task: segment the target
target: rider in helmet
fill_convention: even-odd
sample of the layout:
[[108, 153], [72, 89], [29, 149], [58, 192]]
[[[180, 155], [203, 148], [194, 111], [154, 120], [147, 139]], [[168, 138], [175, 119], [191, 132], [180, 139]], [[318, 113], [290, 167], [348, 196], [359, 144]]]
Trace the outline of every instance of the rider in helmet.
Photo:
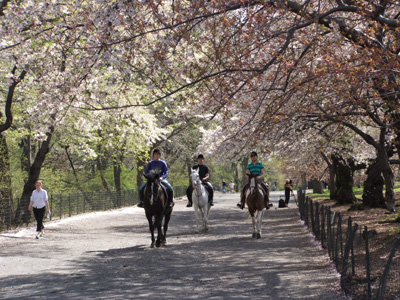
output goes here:
[[[246, 175], [244, 176], [248, 177], [248, 174], [254, 174], [259, 175], [255, 178], [258, 179], [260, 184], [264, 191], [264, 202], [265, 208], [269, 209], [270, 205], [269, 206], [268, 195], [268, 188], [265, 184], [265, 183], [260, 180], [264, 177], [264, 165], [260, 162], [258, 160], [258, 156], [256, 152], [252, 151], [250, 155], [252, 161], [251, 163], [247, 165], [246, 171]], [[249, 187], [247, 183], [242, 190], [241, 195], [241, 201], [236, 205], [240, 208], [243, 209], [245, 205], [245, 198], [246, 192]]]
[[[201, 153], [197, 156], [197, 160], [198, 164], [192, 167], [192, 169], [198, 169], [199, 173], [200, 181], [201, 179], [202, 183], [208, 192], [209, 196], [208, 201], [211, 207], [212, 205], [213, 207], [213, 193], [214, 193], [212, 185], [207, 181], [209, 179], [210, 175], [208, 167], [204, 164], [204, 157]], [[188, 200], [187, 208], [192, 206], [192, 199], [193, 187], [191, 183], [187, 188], [186, 193]]]
[[[169, 182], [165, 179], [168, 177], [168, 167], [165, 161], [161, 160], [161, 151], [158, 149], [154, 149], [153, 154], [153, 159], [147, 165], [145, 172], [146, 175], [150, 174], [152, 170], [155, 173], [160, 175], [161, 184], [164, 186], [167, 192], [167, 201], [169, 206], [172, 207], [174, 206], [173, 195], [173, 189]], [[145, 182], [140, 186], [139, 191], [140, 203], [136, 206], [143, 207], [144, 192], [144, 188], [148, 182]]]

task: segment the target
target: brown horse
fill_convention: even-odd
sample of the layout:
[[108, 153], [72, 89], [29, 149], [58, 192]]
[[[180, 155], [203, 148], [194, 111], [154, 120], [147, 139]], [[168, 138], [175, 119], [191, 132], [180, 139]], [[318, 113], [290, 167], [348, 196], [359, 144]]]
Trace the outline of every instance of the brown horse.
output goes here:
[[[151, 246], [153, 249], [154, 244], [158, 247], [166, 244], [166, 233], [168, 228], [168, 224], [172, 213], [172, 207], [167, 206], [167, 197], [166, 193], [161, 185], [159, 174], [151, 174], [149, 175], [144, 175], [147, 180], [147, 183], [144, 192], [144, 197], [143, 201], [146, 217], [148, 221], [151, 234], [151, 238], [152, 242]], [[157, 240], [155, 240], [154, 234], [154, 230], [155, 226], [157, 229]], [[164, 219], [164, 225], [162, 223]]]
[[[269, 191], [268, 189], [266, 195], [264, 189], [258, 184], [256, 177], [259, 175], [253, 174], [248, 175], [249, 180], [248, 184], [248, 188], [246, 192], [246, 203], [248, 207], [248, 210], [252, 218], [252, 222], [253, 232], [252, 237], [257, 239], [261, 238], [261, 230], [263, 215], [266, 208], [265, 203], [269, 201]], [[263, 201], [265, 196], [268, 201]]]

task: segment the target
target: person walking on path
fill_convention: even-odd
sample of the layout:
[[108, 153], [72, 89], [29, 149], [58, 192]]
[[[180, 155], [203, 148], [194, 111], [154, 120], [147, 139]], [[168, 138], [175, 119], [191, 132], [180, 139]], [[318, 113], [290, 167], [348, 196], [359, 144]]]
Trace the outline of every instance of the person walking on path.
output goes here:
[[230, 183], [230, 192], [233, 193], [234, 191], [234, 184], [232, 180]]
[[291, 191], [293, 190], [291, 184], [290, 185], [291, 181], [292, 180], [287, 179], [285, 185], [285, 206], [288, 207], [290, 196]]
[[36, 189], [33, 192], [30, 201], [29, 207], [28, 208], [30, 212], [33, 209], [35, 219], [37, 223], [37, 230], [36, 239], [39, 239], [39, 237], [43, 237], [44, 233], [43, 219], [45, 214], [46, 206], [49, 214], [51, 213], [48, 200], [48, 195], [46, 190], [42, 189], [42, 181], [38, 180], [37, 180], [35, 184]]
[[226, 189], [227, 185], [224, 179], [222, 179], [222, 192], [225, 193], [226, 193]]

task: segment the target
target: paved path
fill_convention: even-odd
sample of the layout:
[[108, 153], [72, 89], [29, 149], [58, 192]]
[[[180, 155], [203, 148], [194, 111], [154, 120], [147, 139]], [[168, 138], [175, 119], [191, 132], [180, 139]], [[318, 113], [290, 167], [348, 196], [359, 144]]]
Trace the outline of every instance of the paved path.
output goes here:
[[276, 209], [278, 197], [283, 192], [273, 193], [274, 208], [268, 211], [263, 226], [263, 236], [261, 240], [251, 239], [251, 220], [235, 206], [239, 198], [238, 194], [216, 194], [210, 217], [210, 231], [205, 234], [195, 234], [194, 211], [185, 207], [187, 201], [177, 200], [171, 220], [167, 247], [151, 249], [147, 224], [143, 209], [132, 207], [112, 211], [87, 214], [45, 224], [47, 236], [38, 240], [34, 239], [35, 229], [29, 228], [14, 234], [0, 234], [0, 299], [234, 299], [345, 299], [338, 288], [339, 278], [331, 267], [325, 254], [312, 239], [299, 220], [294, 204], [288, 209]]

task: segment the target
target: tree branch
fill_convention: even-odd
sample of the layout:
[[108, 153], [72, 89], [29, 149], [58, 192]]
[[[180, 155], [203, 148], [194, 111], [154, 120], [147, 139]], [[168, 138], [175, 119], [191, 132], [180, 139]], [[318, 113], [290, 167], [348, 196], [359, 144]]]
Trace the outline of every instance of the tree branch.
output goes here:
[[[0, 133], [5, 131], [9, 129], [11, 127], [13, 120], [12, 109], [12, 105], [14, 93], [15, 89], [19, 82], [21, 82], [24, 78], [27, 72], [26, 70], [23, 70], [19, 76], [18, 78], [12, 78], [12, 82], [9, 88], [9, 90], [7, 96], [5, 108], [5, 115], [6, 119], [4, 123], [0, 125]], [[12, 74], [15, 74], [16, 69], [16, 65], [12, 70]]]

